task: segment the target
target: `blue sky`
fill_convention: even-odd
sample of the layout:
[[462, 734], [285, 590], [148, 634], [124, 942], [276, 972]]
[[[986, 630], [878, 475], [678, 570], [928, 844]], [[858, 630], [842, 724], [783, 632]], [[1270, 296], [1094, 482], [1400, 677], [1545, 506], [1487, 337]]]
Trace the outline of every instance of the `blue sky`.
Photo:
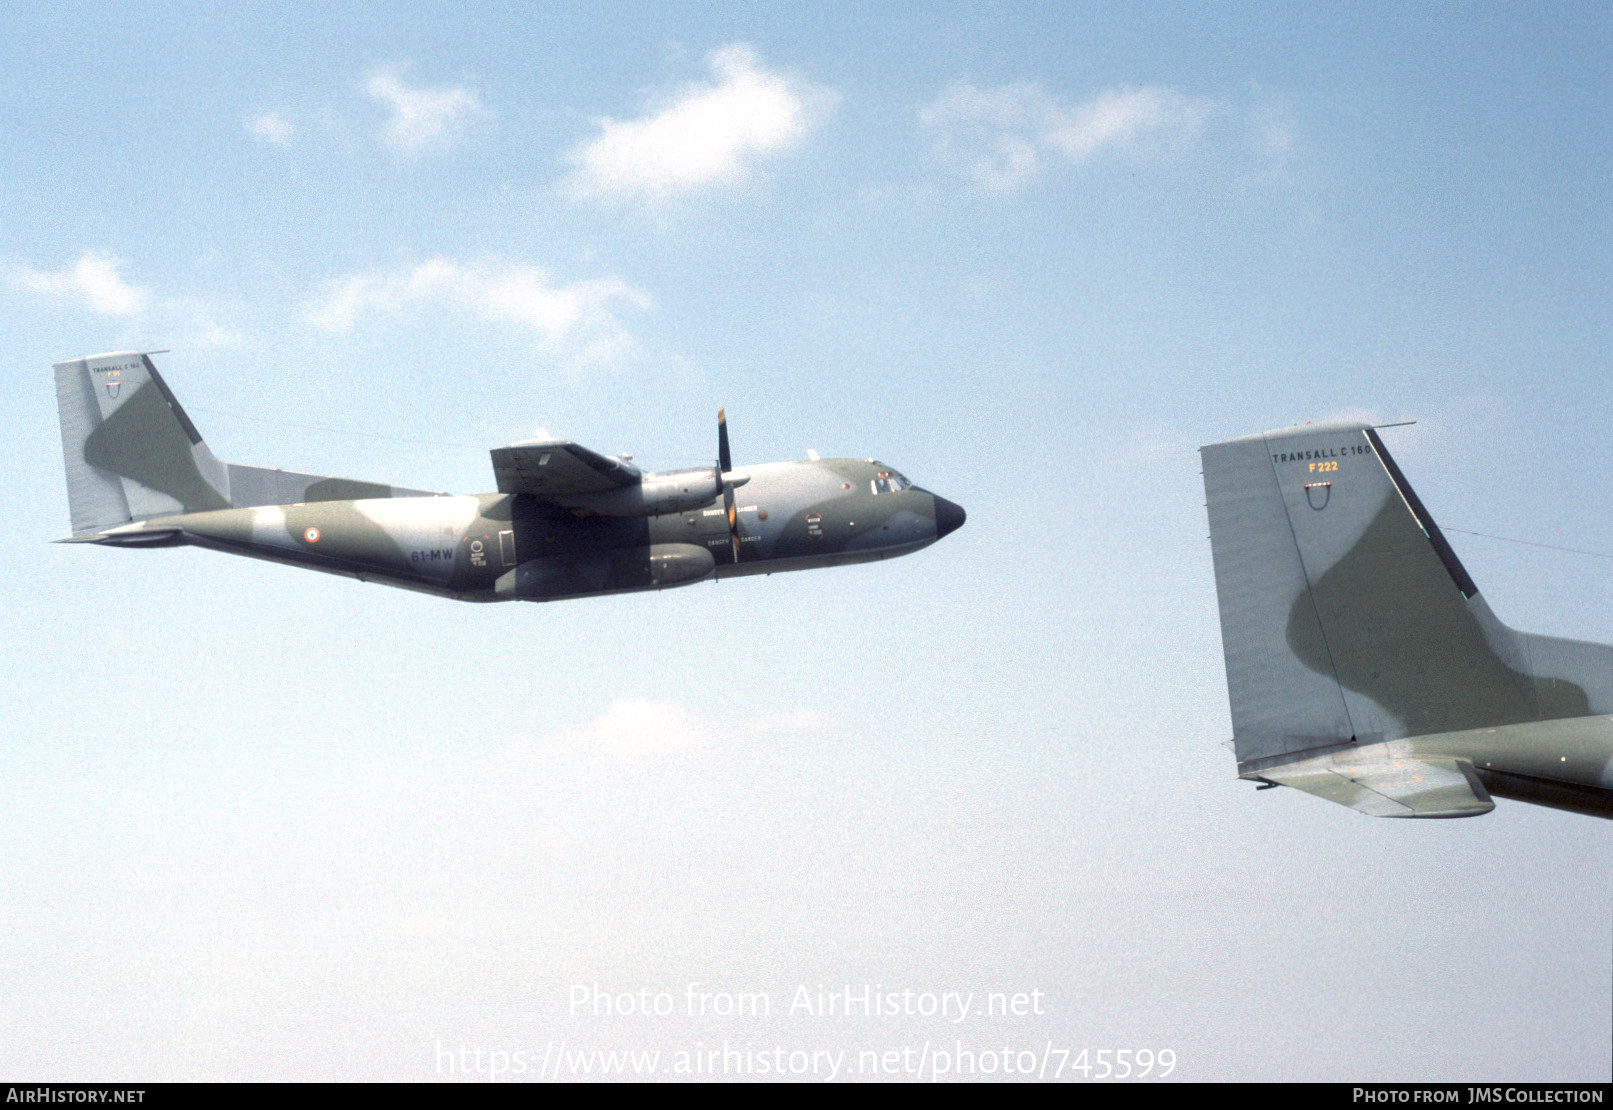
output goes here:
[[[438, 1047], [688, 1050], [730, 1043], [847, 1053], [935, 1045], [1174, 1050], [1185, 1079], [1608, 1078], [1613, 854], [1601, 822], [1513, 803], [1467, 823], [1371, 821], [1288, 790], [1257, 794], [1234, 774], [1197, 446], [1310, 419], [1418, 420], [1384, 437], [1437, 520], [1453, 529], [1613, 553], [1602, 447], [1608, 425], [1613, 20], [1601, 5], [1404, 7], [1328, 13], [1280, 5], [679, 5], [233, 8], [51, 4], [13, 12], [0, 32], [0, 325], [15, 558], [0, 649], [11, 710], [0, 757], [0, 1071], [30, 1078], [429, 1078], [446, 1074]], [[709, 462], [718, 405], [728, 409], [736, 461], [873, 454], [969, 510], [964, 530], [901, 562], [550, 606], [468, 606], [197, 551], [129, 552], [48, 545], [68, 530], [50, 363], [126, 347], [150, 350], [220, 458], [465, 493], [492, 485], [486, 450], [545, 428], [656, 468]], [[1454, 533], [1451, 539], [1501, 619], [1534, 632], [1613, 640], [1607, 560]], [[786, 1012], [798, 986], [865, 984], [924, 992], [1044, 992], [1046, 1013], [952, 1025], [919, 1015], [850, 1020]], [[571, 1012], [572, 988], [671, 994], [679, 1012], [645, 1019]], [[771, 1016], [719, 1019], [682, 1012], [687, 984], [769, 996]]]

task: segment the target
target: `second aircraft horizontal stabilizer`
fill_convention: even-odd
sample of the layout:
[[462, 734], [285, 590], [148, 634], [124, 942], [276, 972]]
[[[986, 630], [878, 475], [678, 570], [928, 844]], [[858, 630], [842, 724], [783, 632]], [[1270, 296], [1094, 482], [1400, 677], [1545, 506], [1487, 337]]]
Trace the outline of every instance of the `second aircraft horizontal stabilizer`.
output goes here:
[[1494, 803], [1469, 762], [1455, 759], [1407, 759], [1376, 763], [1318, 765], [1314, 760], [1275, 769], [1262, 776], [1269, 781], [1297, 789], [1373, 816], [1420, 818], [1445, 818], [1483, 815], [1494, 809]]

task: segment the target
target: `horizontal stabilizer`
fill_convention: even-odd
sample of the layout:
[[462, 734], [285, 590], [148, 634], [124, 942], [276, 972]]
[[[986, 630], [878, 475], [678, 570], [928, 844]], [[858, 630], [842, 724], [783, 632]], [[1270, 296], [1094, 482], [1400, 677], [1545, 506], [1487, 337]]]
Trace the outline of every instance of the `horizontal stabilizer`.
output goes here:
[[1469, 762], [1455, 759], [1421, 759], [1366, 764], [1319, 766], [1311, 760], [1297, 767], [1272, 769], [1262, 776], [1265, 780], [1294, 788], [1377, 817], [1448, 818], [1484, 815], [1494, 809], [1494, 803]]

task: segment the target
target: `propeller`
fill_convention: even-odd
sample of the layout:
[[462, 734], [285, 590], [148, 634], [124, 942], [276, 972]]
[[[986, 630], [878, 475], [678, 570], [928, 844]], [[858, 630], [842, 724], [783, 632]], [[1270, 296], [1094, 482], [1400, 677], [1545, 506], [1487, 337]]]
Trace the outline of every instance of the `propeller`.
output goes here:
[[732, 470], [732, 464], [725, 412], [719, 407], [718, 422], [719, 455], [718, 466], [718, 481], [723, 493], [724, 507], [730, 534], [733, 558], [735, 565], [740, 561], [740, 540], [737, 524], [737, 515], [734, 493], [734, 484], [726, 478]]

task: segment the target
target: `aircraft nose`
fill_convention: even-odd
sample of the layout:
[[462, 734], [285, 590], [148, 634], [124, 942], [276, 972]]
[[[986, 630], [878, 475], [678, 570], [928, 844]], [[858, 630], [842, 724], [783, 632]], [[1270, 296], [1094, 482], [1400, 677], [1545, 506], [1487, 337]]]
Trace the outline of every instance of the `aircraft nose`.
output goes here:
[[935, 505], [937, 538], [944, 537], [964, 524], [966, 518], [965, 510], [957, 504], [939, 496], [933, 495]]

